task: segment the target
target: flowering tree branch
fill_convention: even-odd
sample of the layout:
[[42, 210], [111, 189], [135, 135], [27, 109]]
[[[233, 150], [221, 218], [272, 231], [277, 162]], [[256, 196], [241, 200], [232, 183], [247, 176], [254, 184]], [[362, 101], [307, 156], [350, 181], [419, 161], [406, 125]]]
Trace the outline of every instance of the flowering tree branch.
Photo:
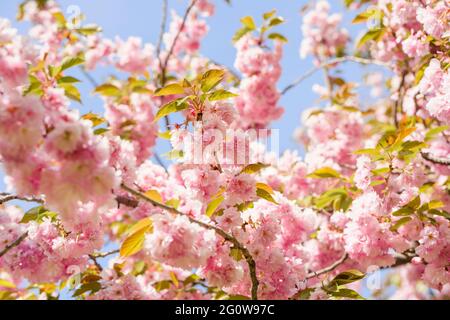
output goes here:
[[198, 0], [192, 0], [190, 4], [186, 10], [181, 24], [177, 34], [176, 34], [163, 63], [162, 65], [161, 72], [161, 82], [162, 86], [164, 86], [166, 81], [166, 70], [171, 57], [174, 51], [177, 42], [186, 24], [187, 19], [190, 13], [194, 7], [197, 1]]
[[345, 56], [343, 57], [335, 58], [321, 63], [317, 66], [314, 67], [301, 76], [296, 80], [292, 83], [284, 88], [281, 93], [283, 95], [298, 85], [318, 71], [322, 69], [327, 68], [332, 65], [347, 62], [353, 62], [365, 65], [369, 65], [371, 64], [385, 67], [389, 68], [389, 65], [380, 61], [352, 56]]
[[28, 232], [25, 232], [18, 238], [10, 244], [6, 246], [3, 250], [0, 251], [0, 258], [4, 256], [5, 254], [15, 247], [17, 247], [21, 242], [25, 240], [28, 235]]
[[162, 44], [163, 40], [163, 36], [165, 32], [166, 28], [167, 21], [168, 5], [168, 0], [163, 0], [162, 9], [162, 18], [160, 27], [160, 31], [157, 45], [156, 54], [159, 60], [159, 63], [161, 70], [163, 69], [161, 56], [160, 58]]
[[341, 258], [329, 266], [317, 271], [309, 273], [305, 279], [306, 280], [308, 280], [330, 272], [334, 270], [342, 264], [348, 259], [348, 255], [346, 252]]
[[219, 228], [197, 220], [186, 214], [181, 212], [174, 208], [158, 202], [148, 197], [144, 194], [129, 187], [122, 183], [122, 188], [126, 191], [133, 195], [162, 209], [177, 215], [184, 216], [188, 218], [190, 222], [198, 225], [206, 229], [211, 230], [215, 232], [225, 240], [233, 244], [236, 249], [240, 250], [246, 261], [248, 265], [249, 269], [252, 286], [251, 291], [251, 297], [253, 301], [259, 299], [257, 295], [259, 282], [257, 278], [256, 271], [256, 265], [255, 261], [250, 253], [247, 248], [243, 245], [234, 237]]
[[9, 194], [5, 193], [1, 193], [3, 194], [0, 194], [0, 205], [10, 201], [17, 200], [29, 202], [42, 203], [44, 203], [45, 202], [41, 199], [33, 197], [25, 197], [14, 195]]
[[434, 156], [427, 152], [421, 152], [422, 157], [426, 160], [434, 163], [437, 164], [450, 166], [450, 159], [445, 159], [437, 157]]

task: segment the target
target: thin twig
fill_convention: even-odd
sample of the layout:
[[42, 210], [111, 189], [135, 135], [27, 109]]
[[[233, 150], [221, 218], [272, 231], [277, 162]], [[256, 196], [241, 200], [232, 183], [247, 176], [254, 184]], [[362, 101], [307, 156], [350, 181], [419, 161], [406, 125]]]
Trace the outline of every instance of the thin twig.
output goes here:
[[120, 251], [119, 249], [115, 249], [117, 250], [113, 250], [108, 252], [103, 253], [101, 252], [92, 254], [93, 257], [98, 258], [104, 258], [109, 256], [112, 255], [119, 253]]
[[98, 269], [99, 271], [103, 271], [103, 268], [97, 260], [97, 257], [93, 255], [89, 255], [89, 258], [93, 261], [95, 265]]
[[8, 252], [15, 247], [17, 247], [21, 242], [25, 240], [28, 235], [28, 231], [27, 231], [18, 238], [13, 242], [5, 247], [1, 252], [0, 250], [0, 258], [2, 257]]
[[318, 271], [313, 272], [309, 273], [305, 279], [306, 280], [308, 280], [319, 276], [323, 274], [328, 273], [334, 270], [339, 266], [345, 262], [348, 258], [348, 254], [346, 252], [340, 259], [331, 265]]
[[401, 111], [402, 106], [403, 102], [404, 94], [403, 95], [404, 90], [403, 89], [405, 82], [406, 77], [406, 73], [403, 73], [401, 77], [401, 81], [399, 87], [399, 95], [397, 100], [394, 105], [393, 115], [394, 123], [395, 127], [398, 128], [399, 126], [398, 116], [398, 112]]
[[86, 71], [84, 67], [80, 67], [79, 69], [80, 69], [82, 73], [91, 84], [94, 88], [97, 88], [99, 85], [97, 81]]
[[186, 214], [181, 212], [174, 208], [158, 202], [148, 197], [144, 194], [129, 187], [122, 183], [122, 188], [131, 194], [139, 198], [152, 204], [157, 207], [177, 215], [184, 216], [188, 218], [190, 222], [198, 225], [206, 229], [211, 230], [215, 232], [225, 240], [233, 244], [234, 248], [240, 250], [247, 262], [249, 269], [252, 286], [251, 291], [251, 297], [254, 301], [258, 299], [257, 294], [259, 282], [256, 275], [256, 265], [255, 261], [250, 253], [247, 248], [243, 245], [234, 237], [230, 235], [221, 229], [212, 225], [202, 222], [193, 218]]
[[198, 0], [192, 0], [190, 4], [186, 10], [181, 24], [179, 29], [170, 47], [161, 69], [161, 82], [162, 86], [164, 86], [166, 81], [166, 70], [170, 59], [174, 51], [177, 42], [185, 26], [188, 17], [191, 11], [194, 7], [197, 1]]
[[166, 172], [168, 172], [168, 170], [164, 163], [160, 157], [157, 153], [153, 153], [155, 154], [153, 155], [158, 164], [163, 167]]
[[311, 69], [304, 74], [296, 80], [291, 84], [284, 88], [281, 93], [283, 95], [287, 93], [288, 91], [292, 89], [311, 76], [316, 72], [322, 69], [330, 66], [335, 64], [347, 62], [353, 62], [365, 65], [371, 64], [376, 65], [387, 67], [389, 68], [389, 65], [382, 62], [376, 60], [368, 59], [352, 56], [345, 56], [326, 61]]
[[422, 157], [426, 160], [434, 163], [437, 164], [450, 166], [450, 159], [446, 159], [437, 157], [434, 156], [429, 153], [425, 152], [421, 152]]
[[160, 54], [161, 54], [161, 50], [163, 38], [166, 28], [167, 21], [168, 5], [168, 0], [163, 0], [162, 11], [162, 19], [160, 29], [157, 46], [156, 54], [157, 58], [158, 56], [159, 64], [162, 71], [162, 60]]
[[25, 197], [14, 195], [4, 193], [0, 194], [4, 197], [0, 198], [0, 205], [1, 205], [9, 201], [17, 200], [29, 202], [43, 203], [45, 202], [41, 199], [33, 197]]

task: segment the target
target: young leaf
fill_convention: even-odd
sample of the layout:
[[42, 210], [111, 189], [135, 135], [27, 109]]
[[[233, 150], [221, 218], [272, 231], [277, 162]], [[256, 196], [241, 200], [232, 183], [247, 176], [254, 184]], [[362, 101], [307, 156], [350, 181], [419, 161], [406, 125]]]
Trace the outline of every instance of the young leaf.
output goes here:
[[206, 215], [211, 218], [214, 213], [215, 213], [217, 209], [223, 201], [224, 200], [224, 196], [219, 196], [208, 203], [206, 210]]
[[121, 95], [121, 89], [116, 86], [112, 84], [104, 84], [97, 87], [94, 92], [99, 94], [103, 96], [113, 97], [117, 97]]
[[208, 97], [208, 100], [211, 101], [216, 101], [223, 100], [231, 98], [238, 96], [238, 95], [228, 91], [221, 89], [211, 93]]
[[222, 81], [225, 74], [225, 70], [215, 69], [211, 69], [213, 70], [209, 70], [202, 75], [202, 77], [200, 81], [201, 85], [201, 90], [206, 93], [213, 89], [215, 87]]
[[65, 91], [65, 95], [69, 98], [80, 103], [82, 103], [81, 99], [81, 95], [78, 89], [73, 85], [69, 83], [65, 84], [61, 84], [61, 86]]
[[128, 233], [129, 235], [122, 244], [120, 251], [120, 255], [123, 257], [127, 257], [139, 252], [142, 248], [144, 241], [146, 233], [152, 231], [153, 226], [152, 225], [152, 220], [149, 218], [144, 218], [137, 223], [132, 227]]
[[269, 23], [270, 28], [271, 27], [276, 26], [285, 22], [285, 20], [281, 17], [276, 17], [272, 19], [271, 19]]
[[242, 174], [243, 173], [251, 174], [256, 173], [262, 170], [263, 169], [268, 167], [268, 165], [260, 162], [257, 163], [248, 165], [244, 168], [242, 169], [240, 173]]
[[341, 176], [338, 172], [333, 169], [329, 167], [325, 167], [321, 168], [306, 176], [309, 178], [321, 179], [324, 178], [340, 178]]
[[160, 193], [156, 190], [150, 190], [146, 192], [145, 191], [145, 195], [149, 198], [156, 202], [161, 203], [163, 203], [163, 199]]
[[184, 89], [181, 85], [174, 83], [175, 84], [170, 84], [162, 88], [156, 90], [154, 94], [156, 96], [166, 96], [171, 95], [184, 94]]
[[[278, 204], [272, 196], [271, 193], [270, 194], [265, 186], [263, 188], [257, 184], [257, 188], [256, 192], [257, 196], [275, 204]], [[270, 190], [272, 189], [269, 186]]]
[[338, 286], [347, 284], [358, 281], [364, 278], [365, 276], [366, 275], [358, 270], [349, 270], [344, 272], [343, 272], [336, 276], [332, 281], [332, 283], [334, 283], [338, 285]]
[[61, 71], [67, 70], [68, 69], [77, 65], [83, 64], [86, 61], [80, 57], [68, 57], [64, 59], [61, 65]]
[[248, 16], [241, 18], [241, 20], [240, 20], [245, 27], [251, 30], [255, 30], [256, 29], [256, 25], [252, 17], [251, 16]]
[[106, 122], [106, 119], [105, 119], [98, 115], [91, 112], [82, 116], [82, 119], [88, 120], [92, 122], [93, 127], [95, 127], [101, 124]]
[[80, 82], [80, 80], [76, 78], [69, 76], [64, 76], [57, 80], [58, 84], [71, 83], [76, 83]]
[[268, 36], [269, 39], [275, 40], [279, 40], [279, 41], [287, 43], [288, 41], [288, 39], [286, 37], [279, 33], [270, 33]]
[[358, 50], [360, 48], [366, 43], [371, 40], [377, 41], [381, 39], [385, 32], [385, 29], [383, 28], [378, 28], [380, 29], [369, 30], [359, 41], [357, 45]]
[[181, 111], [186, 109], [190, 106], [186, 103], [184, 98], [180, 99], [178, 99], [170, 102], [166, 104], [160, 108], [155, 116], [154, 122], [155, 122], [167, 115], [171, 114], [172, 113]]

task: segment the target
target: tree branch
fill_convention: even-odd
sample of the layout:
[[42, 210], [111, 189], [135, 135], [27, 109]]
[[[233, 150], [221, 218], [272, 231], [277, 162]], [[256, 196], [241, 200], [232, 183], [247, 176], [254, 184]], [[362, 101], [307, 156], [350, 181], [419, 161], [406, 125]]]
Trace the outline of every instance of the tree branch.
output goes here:
[[347, 62], [353, 62], [365, 65], [371, 64], [376, 65], [387, 67], [389, 68], [389, 65], [377, 60], [368, 59], [352, 56], [345, 56], [326, 61], [311, 69], [301, 76], [291, 84], [287, 86], [282, 90], [281, 94], [283, 95], [287, 93], [288, 91], [292, 89], [311, 76], [316, 72], [322, 69], [330, 66], [335, 64]]
[[85, 68], [80, 66], [79, 69], [80, 69], [82, 73], [91, 84], [95, 90], [99, 85], [95, 79], [87, 72]]
[[29, 202], [43, 203], [45, 202], [41, 199], [33, 197], [23, 197], [15, 195], [8, 194], [6, 193], [2, 193], [1, 196], [2, 196], [0, 199], [0, 205], [10, 201], [17, 200]]
[[163, 167], [166, 172], [168, 172], [168, 170], [164, 163], [160, 157], [157, 153], [153, 153], [155, 154], [153, 155], [158, 164]]
[[429, 153], [425, 152], [421, 152], [422, 157], [426, 160], [434, 163], [437, 164], [450, 166], [450, 159], [446, 159], [437, 157], [434, 156]]
[[252, 256], [246, 247], [243, 245], [234, 237], [217, 227], [197, 220], [186, 214], [181, 212], [174, 208], [158, 202], [148, 197], [144, 194], [129, 187], [122, 183], [122, 188], [131, 194], [162, 209], [177, 215], [184, 216], [188, 218], [190, 222], [198, 225], [206, 229], [213, 231], [220, 236], [225, 240], [233, 244], [236, 249], [240, 250], [247, 262], [249, 269], [250, 276], [252, 285], [251, 292], [251, 296], [252, 300], [258, 300], [257, 294], [259, 282], [257, 278], [256, 271], [256, 264]]
[[157, 46], [156, 56], [158, 57], [160, 67], [161, 71], [163, 68], [161, 56], [160, 57], [163, 38], [166, 28], [167, 21], [168, 5], [168, 0], [163, 0], [162, 11], [162, 19], [160, 29]]
[[346, 252], [340, 259], [331, 265], [327, 267], [317, 271], [309, 273], [305, 279], [306, 280], [308, 280], [319, 276], [326, 273], [330, 272], [334, 270], [342, 264], [348, 259], [348, 255]]
[[186, 10], [180, 27], [170, 47], [161, 69], [161, 82], [162, 86], [164, 86], [166, 81], [166, 70], [171, 57], [174, 51], [177, 42], [185, 26], [188, 17], [191, 11], [194, 7], [197, 1], [198, 0], [192, 0], [190, 4]]
[[12, 249], [17, 246], [20, 245], [21, 242], [25, 240], [28, 235], [28, 231], [27, 231], [18, 238], [13, 242], [5, 247], [1, 252], [0, 250], [0, 258], [2, 257]]

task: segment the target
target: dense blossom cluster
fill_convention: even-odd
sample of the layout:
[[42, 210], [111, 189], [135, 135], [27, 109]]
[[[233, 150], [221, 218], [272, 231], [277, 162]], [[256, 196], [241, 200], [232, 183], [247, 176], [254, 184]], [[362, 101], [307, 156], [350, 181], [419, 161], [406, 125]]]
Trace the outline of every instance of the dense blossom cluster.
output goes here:
[[[97, 28], [67, 21], [55, 1], [27, 1], [21, 6], [19, 18], [32, 22], [28, 36], [20, 35], [7, 19], [0, 18], [0, 161], [9, 193], [0, 193], [0, 298], [57, 298], [62, 287], [74, 297], [88, 299], [218, 299], [229, 298], [294, 299], [358, 298], [363, 276], [379, 269], [390, 269], [387, 281], [398, 286], [392, 298], [441, 299], [450, 298], [450, 154], [449, 31], [450, 8], [447, 1], [369, 1], [347, 1], [352, 9], [363, 9], [354, 22], [381, 19], [359, 41], [357, 54], [349, 61], [388, 66], [390, 73], [371, 73], [365, 78], [372, 97], [366, 100], [356, 84], [346, 81], [336, 62], [326, 64], [328, 59], [343, 58], [351, 40], [348, 32], [340, 26], [343, 16], [333, 12], [327, 1], [319, 1], [303, 16], [301, 57], [312, 56], [319, 69], [325, 68], [325, 88], [318, 84], [313, 89], [327, 106], [304, 111], [301, 128], [295, 130], [295, 140], [304, 145], [305, 155], [287, 149], [280, 157], [262, 144], [261, 139], [270, 135], [270, 122], [279, 119], [285, 110], [278, 104], [282, 94], [277, 85], [282, 73], [281, 65], [284, 36], [267, 30], [284, 22], [274, 11], [263, 14], [264, 24], [259, 30], [251, 17], [246, 17], [235, 41], [237, 74], [199, 54], [201, 42], [208, 32], [207, 18], [216, 12], [210, 0], [190, 0], [185, 16], [173, 12], [159, 48], [136, 37], [105, 39]], [[103, 114], [80, 114], [75, 103], [81, 99], [72, 70], [77, 65], [87, 74], [100, 66], [121, 71], [102, 84], [93, 82], [104, 108]], [[170, 141], [169, 158], [176, 159], [169, 167], [151, 161], [158, 136]], [[12, 199], [35, 203], [28, 212], [8, 202]]]

